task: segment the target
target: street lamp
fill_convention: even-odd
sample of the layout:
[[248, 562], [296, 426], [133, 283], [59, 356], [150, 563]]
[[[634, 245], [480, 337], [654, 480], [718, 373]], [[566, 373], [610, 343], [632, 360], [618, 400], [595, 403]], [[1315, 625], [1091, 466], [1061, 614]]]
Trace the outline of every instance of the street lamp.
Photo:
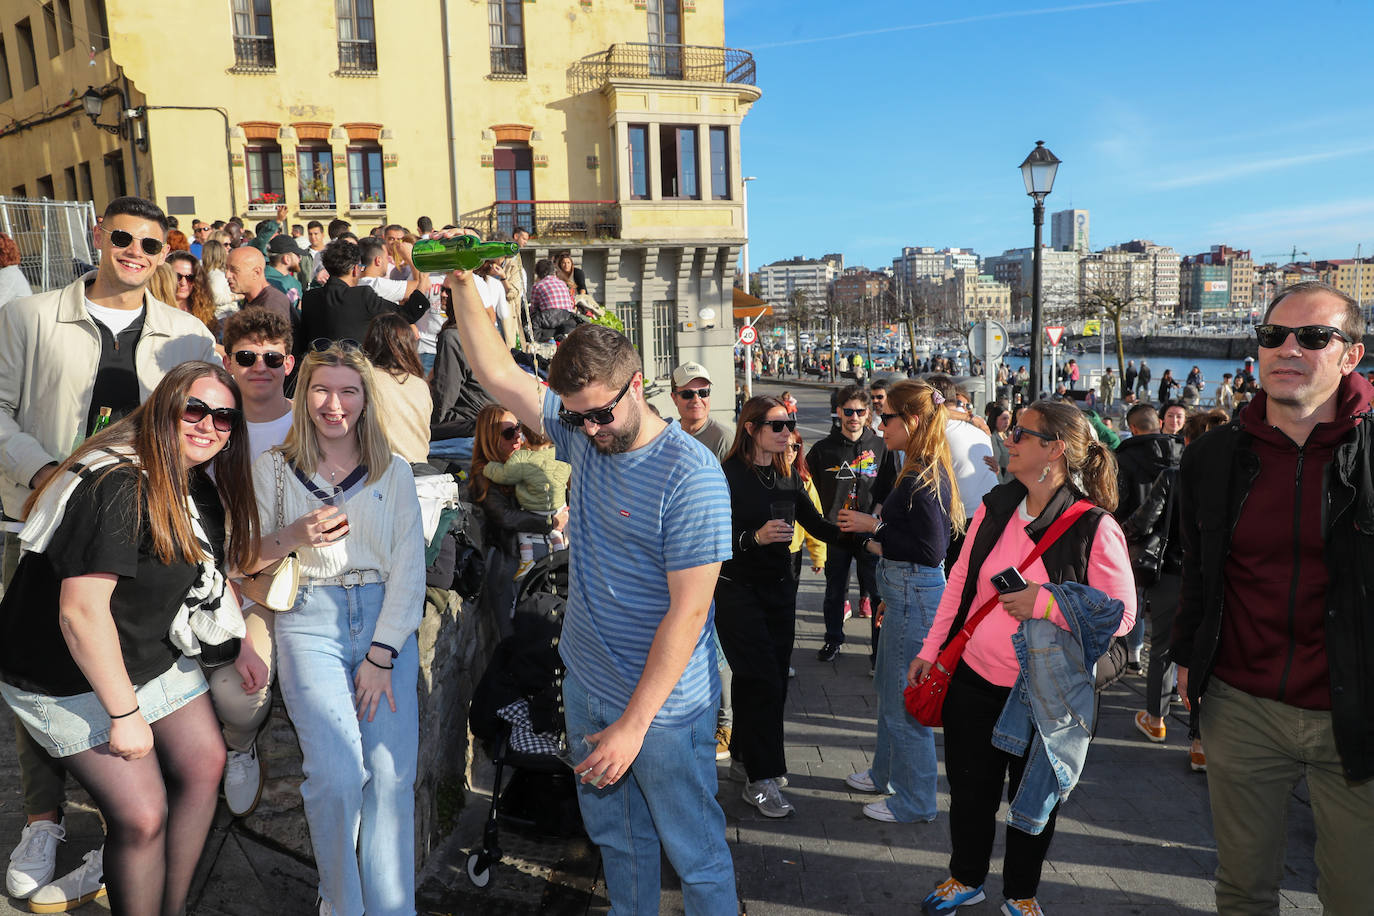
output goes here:
[[[742, 250], [742, 264], [744, 276], [744, 290], [745, 294], [750, 294], [749, 251], [748, 210], [748, 183], [757, 180], [757, 176], [746, 176], [741, 179], [742, 187], [742, 227], [745, 238]], [[746, 399], [752, 397], [752, 345], [745, 344], [745, 373], [744, 386]]]
[[[115, 124], [103, 124], [98, 121], [103, 109], [104, 99], [101, 93], [89, 85], [87, 91], [81, 96], [81, 100], [84, 112], [89, 117], [92, 124], [96, 127], [124, 137], [124, 125], [122, 120], [118, 120]], [[118, 116], [122, 119], [125, 113], [121, 110]]]
[[1034, 388], [1028, 398], [1033, 401], [1038, 398], [1042, 381], [1042, 344], [1043, 322], [1041, 292], [1042, 256], [1041, 252], [1044, 215], [1044, 199], [1051, 193], [1058, 166], [1061, 161], [1050, 151], [1044, 147], [1044, 141], [1036, 141], [1036, 146], [1020, 166], [1027, 194], [1034, 199], [1033, 211], [1034, 233], [1032, 295], [1032, 315], [1030, 357], [1030, 378]]

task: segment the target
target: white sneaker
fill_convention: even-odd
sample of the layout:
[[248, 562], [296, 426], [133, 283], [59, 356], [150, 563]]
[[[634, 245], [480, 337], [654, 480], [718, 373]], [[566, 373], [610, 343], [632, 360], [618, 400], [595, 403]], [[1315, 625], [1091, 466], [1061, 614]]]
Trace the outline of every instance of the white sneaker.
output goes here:
[[244, 817], [251, 813], [259, 802], [264, 782], [264, 770], [256, 754], [255, 744], [246, 752], [228, 751], [224, 776], [224, 793], [228, 809], [235, 817]]
[[872, 819], [884, 822], [894, 823], [898, 820], [888, 807], [886, 799], [882, 799], [871, 803], [865, 804], [863, 810], [864, 815]]
[[40, 888], [52, 880], [55, 870], [58, 843], [65, 839], [65, 823], [42, 820], [24, 826], [19, 843], [11, 853], [6, 878], [6, 887], [11, 896], [22, 899], [29, 898]]
[[878, 792], [878, 787], [872, 778], [870, 769], [862, 772], [851, 774], [845, 777], [845, 781], [848, 786], [858, 791], [870, 793], [874, 793]]
[[333, 916], [334, 912], [335, 912], [331, 904], [321, 896], [318, 899], [318, 916]]
[[40, 888], [29, 898], [30, 910], [35, 913], [56, 913], [65, 912], [107, 895], [103, 877], [103, 846], [85, 854], [83, 864], [57, 880]]

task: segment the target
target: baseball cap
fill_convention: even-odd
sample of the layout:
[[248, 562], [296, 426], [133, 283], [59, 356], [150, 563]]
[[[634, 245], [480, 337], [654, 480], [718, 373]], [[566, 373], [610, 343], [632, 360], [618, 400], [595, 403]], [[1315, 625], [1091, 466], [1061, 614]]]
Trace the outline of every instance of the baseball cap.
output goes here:
[[697, 362], [687, 362], [676, 368], [672, 374], [673, 388], [683, 388], [694, 379], [702, 379], [708, 383], [712, 382], [711, 376], [704, 366]]
[[300, 249], [294, 239], [287, 235], [283, 235], [279, 234], [270, 239], [267, 245], [267, 250], [269, 254], [298, 253]]

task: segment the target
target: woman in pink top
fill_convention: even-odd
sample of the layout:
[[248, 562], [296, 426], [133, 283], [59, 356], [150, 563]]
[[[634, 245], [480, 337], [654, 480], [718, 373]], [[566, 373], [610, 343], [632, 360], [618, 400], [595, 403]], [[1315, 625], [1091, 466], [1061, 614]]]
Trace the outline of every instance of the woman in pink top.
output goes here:
[[[923, 913], [947, 913], [984, 899], [983, 884], [989, 868], [999, 805], [1006, 785], [1009, 799], [1017, 792], [1028, 759], [993, 748], [990, 737], [1020, 670], [1010, 638], [1023, 621], [1033, 616], [1046, 617], [1066, 629], [1067, 623], [1040, 582], [1082, 582], [1122, 601], [1126, 609], [1116, 635], [1128, 633], [1135, 620], [1135, 587], [1124, 536], [1110, 512], [1117, 504], [1116, 463], [1111, 451], [1095, 439], [1084, 415], [1072, 404], [1041, 400], [1024, 409], [1008, 440], [1008, 471], [1015, 479], [988, 492], [971, 522], [964, 549], [953, 569], [928, 637], [908, 673], [913, 685], [925, 676], [942, 648], [973, 612], [995, 593], [990, 577], [1022, 563], [1053, 522], [1077, 500], [1086, 498], [1095, 505], [1022, 573], [1030, 587], [1001, 597], [1001, 609], [994, 609], [975, 630], [952, 677], [943, 711], [945, 760], [951, 795], [950, 819], [953, 849], [949, 877], [923, 900]], [[1034, 916], [1042, 913], [1036, 899], [1041, 870], [1053, 833], [1057, 807], [1042, 834], [1032, 835], [1008, 826], [1003, 875], [1003, 915]]]

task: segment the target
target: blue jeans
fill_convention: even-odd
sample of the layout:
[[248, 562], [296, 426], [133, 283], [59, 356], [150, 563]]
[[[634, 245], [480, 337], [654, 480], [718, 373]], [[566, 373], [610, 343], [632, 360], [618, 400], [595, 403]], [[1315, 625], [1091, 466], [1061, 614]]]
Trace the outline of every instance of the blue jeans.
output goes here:
[[946, 582], [943, 569], [920, 566], [912, 563], [880, 559], [878, 566], [879, 588], [886, 606], [874, 675], [878, 706], [876, 745], [870, 775], [877, 786], [893, 792], [887, 806], [898, 821], [931, 821], [937, 815], [937, 762], [932, 730], [916, 722], [905, 709], [904, 692], [908, 667], [919, 652], [933, 622]]
[[[599, 790], [588, 784], [578, 784], [580, 810], [589, 835], [600, 849], [613, 914], [624, 916], [659, 912], [661, 847], [681, 880], [685, 913], [733, 916], [739, 911], [733, 863], [725, 837], [725, 817], [715, 797], [718, 788], [715, 757], [716, 709], [708, 704], [691, 723], [670, 727], [650, 726], [639, 753], [625, 777], [612, 786]], [[566, 724], [569, 736], [583, 736], [601, 731], [619, 718], [624, 709], [589, 694], [569, 670], [563, 684]]]
[[434, 352], [420, 352], [419, 356], [426, 375], [432, 372], [437, 354]]
[[460, 437], [450, 439], [433, 441], [430, 443], [429, 456], [433, 458], [445, 458], [456, 461], [465, 466], [470, 465], [474, 447], [474, 437]]
[[415, 910], [414, 790], [418, 741], [418, 650], [414, 634], [407, 639], [390, 673], [396, 712], [382, 699], [371, 722], [357, 720], [354, 704], [354, 678], [370, 646], [384, 597], [384, 583], [350, 587], [303, 584], [294, 610], [274, 619], [280, 686], [302, 748], [304, 780], [301, 791], [320, 880], [320, 893], [341, 916], [413, 916]]

